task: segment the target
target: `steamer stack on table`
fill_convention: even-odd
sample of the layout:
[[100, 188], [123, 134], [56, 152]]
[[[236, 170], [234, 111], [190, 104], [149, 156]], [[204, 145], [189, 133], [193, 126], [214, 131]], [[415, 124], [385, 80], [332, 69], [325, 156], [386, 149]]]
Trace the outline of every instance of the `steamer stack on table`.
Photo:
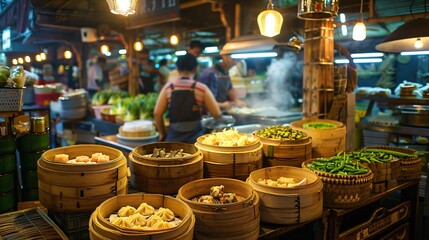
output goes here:
[[239, 179], [244, 181], [250, 174], [253, 171], [261, 168], [263, 160], [262, 149], [263, 145], [258, 137], [248, 134], [243, 134], [231, 129], [216, 133], [203, 135], [197, 139], [195, 146], [203, 153], [204, 167], [204, 177], [207, 178], [214, 177]]
[[45, 117], [31, 117], [31, 126], [30, 133], [21, 137], [17, 138], [17, 145], [19, 153], [20, 167], [20, 180], [21, 190], [20, 194], [21, 198], [21, 201], [34, 201], [39, 199], [38, 192], [37, 165], [37, 161], [45, 151], [49, 149], [50, 145], [49, 136], [49, 128], [48, 122]]
[[191, 181], [203, 178], [203, 156], [200, 150], [191, 144], [176, 142], [159, 142], [157, 143], [145, 144], [134, 149], [129, 155], [129, 160], [131, 175], [131, 182], [134, 187], [140, 191], [147, 193], [166, 194], [176, 194], [181, 186]]
[[[47, 208], [49, 215], [70, 238], [74, 238], [81, 239], [89, 236], [88, 231], [89, 218], [92, 212], [104, 201], [113, 196], [126, 194], [128, 181], [127, 176], [127, 161], [122, 152], [116, 149], [100, 145], [84, 144], [52, 149], [44, 152], [37, 163], [39, 194], [41, 204]], [[93, 161], [97, 157], [98, 163], [83, 163], [88, 160], [88, 156]], [[75, 158], [84, 161], [79, 163], [71, 163]], [[67, 164], [67, 159], [72, 160]], [[98, 153], [103, 155], [102, 159]]]
[[270, 126], [254, 133], [260, 140], [263, 145], [264, 167], [279, 166], [289, 166], [300, 167], [302, 162], [312, 157], [312, 139], [304, 132], [292, 129], [290, 126]]
[[4, 213], [6, 212], [13, 211], [15, 207], [17, 187], [16, 180], [17, 182], [16, 165], [16, 154], [15, 156], [16, 149], [15, 136], [11, 135], [1, 136], [0, 139], [0, 201], [0, 213]]

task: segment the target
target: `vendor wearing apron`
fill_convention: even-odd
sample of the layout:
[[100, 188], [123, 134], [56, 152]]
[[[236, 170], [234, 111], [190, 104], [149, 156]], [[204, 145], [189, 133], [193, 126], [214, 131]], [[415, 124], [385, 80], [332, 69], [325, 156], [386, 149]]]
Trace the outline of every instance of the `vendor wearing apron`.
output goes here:
[[[179, 57], [176, 63], [176, 67], [179, 74], [180, 78], [171, 82], [166, 84], [161, 91], [156, 104], [154, 112], [155, 123], [160, 136], [160, 141], [171, 141], [178, 142], [195, 143], [197, 138], [205, 133], [200, 123], [203, 107], [214, 117], [221, 117], [221, 112], [213, 95], [207, 86], [194, 80], [193, 77], [197, 69], [198, 63], [195, 57], [191, 54], [187, 54]], [[170, 124], [167, 132], [165, 128], [163, 116], [168, 107]]]

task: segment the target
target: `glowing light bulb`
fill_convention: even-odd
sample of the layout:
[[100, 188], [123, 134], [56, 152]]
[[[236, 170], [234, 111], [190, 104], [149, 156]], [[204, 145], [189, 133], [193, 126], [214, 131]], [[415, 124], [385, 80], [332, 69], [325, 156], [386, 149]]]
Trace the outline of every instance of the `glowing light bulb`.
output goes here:
[[46, 54], [43, 52], [41, 52], [40, 55], [42, 61], [46, 60]]
[[103, 54], [105, 54], [109, 52], [109, 46], [104, 44], [104, 46], [103, 44], [100, 48], [100, 52]]
[[42, 60], [40, 54], [38, 54], [35, 56], [35, 60], [38, 62], [41, 62]]
[[13, 65], [17, 65], [18, 64], [18, 60], [17, 59], [13, 59], [12, 62]]
[[275, 17], [272, 13], [268, 13], [265, 18], [265, 30], [267, 35], [273, 35], [274, 33], [275, 21]]
[[415, 43], [414, 42], [414, 47], [417, 49], [421, 49], [423, 47], [423, 43], [421, 39], [419, 38], [418, 37]]
[[174, 34], [172, 35], [171, 35], [170, 39], [170, 43], [173, 45], [177, 45], [179, 42], [178, 36]]
[[134, 44], [133, 46], [135, 51], [142, 51], [143, 49], [143, 42], [139, 40], [137, 40]]
[[363, 22], [360, 22], [356, 23], [353, 29], [353, 40], [358, 41], [363, 41], [366, 37], [366, 27], [364, 23]]
[[25, 59], [24, 57], [25, 62], [30, 63], [31, 61], [31, 60], [30, 56], [25, 56]]
[[71, 59], [72, 57], [72, 52], [68, 50], [67, 49], [64, 53], [64, 58], [67, 59]]
[[19, 64], [23, 64], [24, 63], [24, 59], [22, 58], [18, 58], [18, 62]]

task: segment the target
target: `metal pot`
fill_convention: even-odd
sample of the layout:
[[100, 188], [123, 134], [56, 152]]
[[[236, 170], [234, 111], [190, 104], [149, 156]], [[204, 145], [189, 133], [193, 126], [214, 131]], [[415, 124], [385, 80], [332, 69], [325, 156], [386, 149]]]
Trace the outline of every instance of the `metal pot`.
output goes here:
[[419, 127], [429, 127], [429, 105], [403, 105], [401, 106], [397, 106], [398, 112], [399, 110], [400, 116], [399, 123], [402, 125], [414, 126]]
[[210, 117], [203, 118], [201, 121], [201, 123], [203, 127], [211, 132], [217, 132], [222, 131], [226, 128], [232, 127], [235, 123], [235, 118], [230, 115], [222, 115], [222, 116], [218, 118]]
[[313, 20], [333, 18], [333, 17], [337, 16], [339, 7], [339, 0], [299, 0], [298, 3], [298, 18], [305, 19]]

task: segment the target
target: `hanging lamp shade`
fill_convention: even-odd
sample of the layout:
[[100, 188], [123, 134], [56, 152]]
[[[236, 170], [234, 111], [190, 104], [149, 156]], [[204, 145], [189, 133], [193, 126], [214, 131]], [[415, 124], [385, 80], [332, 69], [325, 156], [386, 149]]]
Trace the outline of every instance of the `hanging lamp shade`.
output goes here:
[[353, 34], [352, 36], [353, 40], [358, 41], [363, 41], [366, 37], [366, 27], [364, 23], [362, 22], [357, 22], [354, 27], [353, 30]]
[[130, 15], [135, 13], [135, 11], [137, 0], [106, 0], [109, 6], [110, 11], [115, 14], [118, 14], [126, 16]]
[[257, 20], [261, 35], [269, 37], [272, 37], [277, 35], [280, 33], [283, 21], [283, 17], [282, 16], [279, 12], [274, 10], [272, 4], [268, 4], [268, 9], [262, 12], [258, 15]]
[[429, 19], [422, 18], [418, 18], [405, 23], [398, 28], [389, 35], [380, 44], [376, 45], [376, 49], [380, 51], [387, 52], [395, 52], [414, 51], [429, 50]]

